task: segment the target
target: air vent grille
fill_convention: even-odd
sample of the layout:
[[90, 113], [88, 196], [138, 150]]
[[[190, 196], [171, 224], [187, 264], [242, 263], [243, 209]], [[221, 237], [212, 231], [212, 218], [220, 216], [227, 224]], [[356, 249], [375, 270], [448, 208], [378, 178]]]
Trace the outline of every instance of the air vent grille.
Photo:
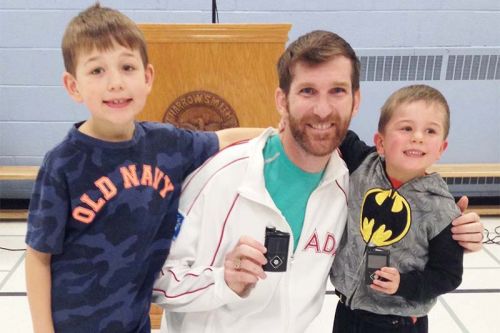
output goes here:
[[360, 56], [361, 67], [360, 76], [362, 81], [411, 81], [434, 80], [439, 80], [441, 75], [441, 71], [443, 56], [428, 55], [430, 56]]
[[[421, 81], [440, 80], [443, 78], [446, 80], [500, 80], [500, 55], [450, 55], [445, 58], [441, 55], [418, 55], [406, 56], [361, 56], [360, 59], [361, 66], [360, 71], [360, 77], [361, 81]], [[443, 61], [445, 62], [443, 71]]]
[[[500, 177], [445, 177], [444, 179], [448, 185], [486, 185], [495, 184], [500, 185]], [[500, 187], [499, 190], [500, 192]]]
[[449, 55], [446, 71], [446, 80], [496, 80], [500, 79], [500, 67], [499, 63], [500, 56], [494, 55]]
[[466, 195], [473, 198], [480, 198], [484, 199], [489, 198], [495, 198], [500, 201], [500, 177], [494, 176], [489, 176], [479, 177], [473, 176], [471, 177], [466, 176], [462, 177], [444, 177], [450, 191], [454, 197], [459, 197], [463, 195]]

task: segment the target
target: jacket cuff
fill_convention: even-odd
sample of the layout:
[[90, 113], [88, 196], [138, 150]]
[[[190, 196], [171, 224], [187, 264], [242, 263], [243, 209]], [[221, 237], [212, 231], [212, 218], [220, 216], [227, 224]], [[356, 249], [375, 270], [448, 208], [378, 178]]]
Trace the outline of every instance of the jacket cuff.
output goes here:
[[224, 304], [229, 304], [235, 302], [240, 301], [244, 299], [234, 292], [226, 283], [224, 277], [224, 267], [216, 267], [213, 272], [215, 288], [215, 296]]
[[407, 299], [412, 299], [415, 297], [416, 291], [416, 283], [415, 279], [413, 279], [411, 275], [407, 273], [404, 273], [400, 274], [400, 283], [398, 289], [395, 294], [395, 295], [403, 297]]

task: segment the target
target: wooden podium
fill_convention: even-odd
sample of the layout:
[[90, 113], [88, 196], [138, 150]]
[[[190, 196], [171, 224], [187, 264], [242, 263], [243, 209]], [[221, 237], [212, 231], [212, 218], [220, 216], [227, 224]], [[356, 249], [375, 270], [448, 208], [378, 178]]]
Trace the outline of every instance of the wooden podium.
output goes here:
[[[138, 118], [140, 120], [170, 122], [179, 127], [203, 130], [215, 130], [231, 127], [258, 127], [277, 126], [279, 119], [274, 102], [274, 93], [278, 83], [276, 64], [279, 57], [284, 50], [291, 24], [139, 24], [148, 44], [149, 60], [155, 68], [155, 78], [152, 91], [145, 108]], [[162, 309], [153, 305], [150, 312], [152, 328], [159, 328], [162, 315]]]
[[180, 127], [204, 130], [214, 130], [231, 127], [256, 127], [277, 126], [279, 119], [274, 103], [274, 92], [278, 84], [276, 69], [276, 63], [285, 47], [291, 25], [287, 24], [139, 24], [146, 38], [150, 60], [155, 69], [155, 78], [152, 91], [144, 110], [139, 116], [139, 120], [170, 122]]

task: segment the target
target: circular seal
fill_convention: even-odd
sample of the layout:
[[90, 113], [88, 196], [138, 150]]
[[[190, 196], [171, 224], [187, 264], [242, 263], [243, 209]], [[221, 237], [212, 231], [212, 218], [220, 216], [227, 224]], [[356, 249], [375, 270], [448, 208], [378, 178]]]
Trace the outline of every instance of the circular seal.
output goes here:
[[191, 91], [177, 98], [166, 110], [163, 117], [163, 122], [171, 123], [175, 126], [194, 130], [213, 131], [226, 128], [239, 127], [238, 119], [232, 107], [221, 97], [213, 93], [206, 91]]

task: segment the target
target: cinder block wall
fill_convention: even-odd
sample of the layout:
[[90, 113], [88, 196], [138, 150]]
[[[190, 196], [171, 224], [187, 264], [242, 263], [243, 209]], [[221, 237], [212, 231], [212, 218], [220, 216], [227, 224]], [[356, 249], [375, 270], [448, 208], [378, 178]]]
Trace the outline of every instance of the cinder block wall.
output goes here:
[[[335, 31], [350, 42], [362, 60], [362, 108], [351, 127], [370, 143], [375, 130], [379, 107], [392, 91], [402, 86], [419, 82], [434, 85], [446, 95], [452, 109], [452, 125], [449, 148], [441, 161], [445, 163], [500, 163], [500, 2], [496, 0], [429, 0], [401, 1], [395, 0], [342, 2], [327, 0], [312, 1], [218, 0], [219, 23], [291, 23], [290, 41], [311, 30], [320, 29]], [[72, 123], [86, 118], [86, 111], [67, 97], [61, 83], [63, 67], [60, 51], [60, 42], [65, 26], [74, 15], [95, 2], [88, 0], [0, 0], [0, 165], [39, 165], [45, 152], [62, 139]], [[156, 0], [129, 1], [123, 0], [107, 0], [100, 3], [121, 10], [137, 22], [160, 23], [211, 23], [211, 0], [176, 1]], [[0, 197], [29, 197], [31, 184], [0, 184]]]

